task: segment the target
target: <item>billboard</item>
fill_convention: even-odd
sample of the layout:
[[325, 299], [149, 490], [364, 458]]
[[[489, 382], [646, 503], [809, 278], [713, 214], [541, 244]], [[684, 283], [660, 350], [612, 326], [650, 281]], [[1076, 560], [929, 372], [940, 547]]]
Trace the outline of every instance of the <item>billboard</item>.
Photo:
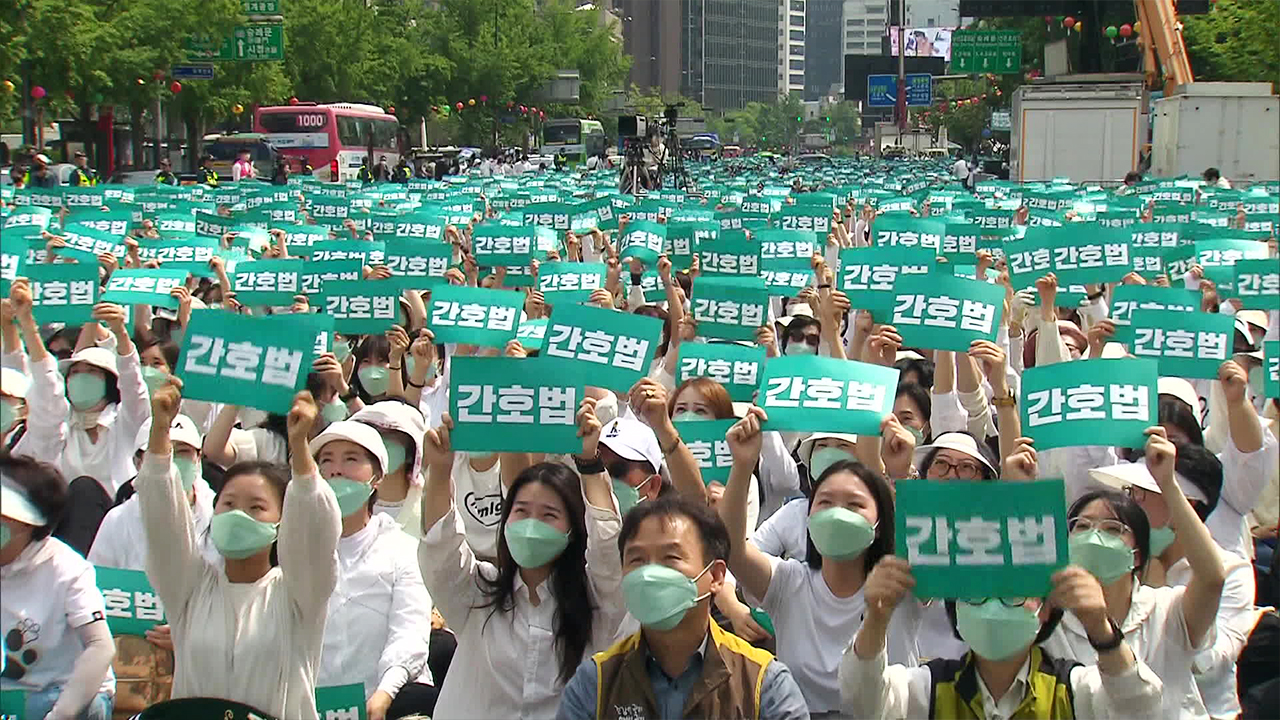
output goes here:
[[[951, 60], [951, 44], [952, 28], [906, 28], [906, 57], [932, 57], [941, 58], [948, 62]], [[889, 36], [890, 54], [895, 57], [898, 55], [898, 27], [889, 27]]]

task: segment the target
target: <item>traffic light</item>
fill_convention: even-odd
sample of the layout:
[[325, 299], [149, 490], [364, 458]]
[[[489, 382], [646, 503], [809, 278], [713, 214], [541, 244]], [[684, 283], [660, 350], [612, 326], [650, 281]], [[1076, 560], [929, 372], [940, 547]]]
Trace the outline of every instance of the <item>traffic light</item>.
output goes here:
[[798, 122], [802, 122], [802, 117], [801, 115], [797, 115], [796, 117], [796, 121]]

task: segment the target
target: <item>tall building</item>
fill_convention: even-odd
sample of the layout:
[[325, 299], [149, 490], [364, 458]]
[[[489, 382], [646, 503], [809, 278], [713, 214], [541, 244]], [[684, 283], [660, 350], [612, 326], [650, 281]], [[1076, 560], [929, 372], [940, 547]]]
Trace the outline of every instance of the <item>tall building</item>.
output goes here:
[[960, 24], [959, 0], [907, 0], [905, 26], [910, 28], [939, 27], [954, 28]]
[[843, 43], [843, 0], [807, 0], [806, 10], [805, 71], [804, 96], [806, 100], [817, 100], [832, 93], [832, 87], [841, 84], [844, 52]]
[[683, 84], [682, 8], [683, 2], [667, 0], [614, 0], [615, 12], [621, 22], [624, 51], [633, 58], [628, 82], [641, 90], [657, 89], [663, 94], [673, 94], [681, 91]]
[[777, 83], [778, 95], [783, 96], [793, 93], [803, 93], [805, 89], [806, 71], [806, 3], [814, 0], [780, 0], [778, 7], [778, 66]]

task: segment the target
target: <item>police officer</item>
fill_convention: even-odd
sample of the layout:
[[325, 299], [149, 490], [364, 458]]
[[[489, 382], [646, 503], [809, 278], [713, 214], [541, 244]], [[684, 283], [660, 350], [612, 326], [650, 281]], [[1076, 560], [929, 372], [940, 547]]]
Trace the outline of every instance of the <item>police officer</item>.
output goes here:
[[412, 177], [413, 172], [408, 162], [408, 159], [402, 156], [394, 169], [392, 177], [392, 181], [396, 183], [405, 184]]
[[357, 180], [365, 184], [371, 184], [374, 180], [373, 175], [368, 165], [368, 158], [367, 156], [361, 159], [361, 164], [357, 174]]
[[301, 158], [301, 172], [304, 177], [311, 177], [314, 171], [312, 164], [305, 158]]
[[201, 156], [201, 163], [197, 175], [199, 182], [211, 187], [218, 187], [218, 177], [216, 172], [209, 165], [213, 160], [213, 156], [207, 153]]
[[95, 186], [98, 182], [98, 176], [95, 170], [87, 166], [87, 155], [82, 151], [76, 151], [74, 154], [74, 160], [75, 166], [72, 171], [69, 178], [69, 185], [73, 186], [84, 187]]
[[178, 185], [178, 179], [171, 169], [171, 161], [167, 158], [162, 158], [160, 162], [160, 168], [155, 178], [155, 183], [174, 186]]

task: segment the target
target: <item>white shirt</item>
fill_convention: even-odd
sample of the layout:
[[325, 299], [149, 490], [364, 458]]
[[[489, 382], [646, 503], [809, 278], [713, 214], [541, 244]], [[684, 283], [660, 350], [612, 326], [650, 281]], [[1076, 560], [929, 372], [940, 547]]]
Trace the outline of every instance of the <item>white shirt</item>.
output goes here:
[[[763, 435], [763, 441], [759, 464], [759, 471], [765, 494], [760, 500], [759, 518], [769, 518], [790, 500], [801, 495], [799, 471], [794, 459], [788, 451], [781, 434], [774, 431], [766, 431]], [[755, 528], [754, 522], [750, 527]]]
[[345, 685], [358, 680], [364, 683], [366, 699], [379, 689], [394, 697], [405, 683], [421, 677], [426, 684], [432, 682], [427, 662], [429, 648], [431, 599], [424, 586], [414, 553], [416, 542], [401, 530], [396, 520], [384, 514], [373, 516], [364, 528], [338, 542], [339, 575], [336, 588], [329, 598], [321, 663], [315, 680], [318, 687]]
[[288, 463], [287, 441], [279, 434], [263, 427], [253, 427], [247, 430], [233, 428], [229, 436], [229, 442], [235, 450], [235, 463], [243, 462], [258, 461], [284, 465]]
[[380, 513], [389, 515], [395, 519], [404, 533], [415, 539], [420, 539], [422, 534], [421, 523], [421, 499], [423, 489], [421, 485], [411, 484], [404, 500], [393, 503], [380, 502], [375, 500], [374, 513]]
[[750, 540], [757, 548], [768, 555], [782, 559], [795, 559], [803, 562], [807, 557], [807, 522], [809, 503], [808, 498], [800, 497], [788, 502], [780, 509], [764, 520], [755, 531]]
[[126, 356], [116, 355], [121, 402], [109, 405], [98, 415], [98, 442], [92, 442], [85, 430], [73, 425], [73, 412], [65, 394], [65, 382], [54, 356], [49, 355], [42, 361], [30, 363], [32, 381], [27, 397], [28, 411], [26, 432], [13, 449], [13, 454], [26, 455], [54, 463], [68, 482], [82, 476], [94, 477], [111, 498], [134, 473], [133, 458], [138, 430], [151, 414], [149, 395], [141, 374], [137, 350]]
[[176, 477], [170, 475], [171, 457], [146, 454], [135, 483], [146, 529], [148, 578], [164, 603], [174, 639], [175, 657], [172, 697], [217, 697], [238, 700], [276, 717], [303, 720], [319, 720], [315, 703], [315, 677], [320, 661], [328, 599], [336, 587], [338, 570], [336, 549], [341, 528], [337, 501], [330, 486], [317, 475], [292, 478], [286, 490], [277, 544], [279, 564], [255, 583], [230, 583], [223, 569], [202, 559], [190, 517], [191, 510]]
[[[859, 659], [850, 644], [838, 669], [844, 714], [851, 718], [886, 720], [916, 720], [930, 717], [933, 684], [930, 670], [926, 667], [908, 668], [898, 664], [888, 665], [883, 650], [874, 659]], [[1103, 675], [1095, 665], [1075, 667], [1069, 676], [1073, 697], [1074, 717], [1124, 720], [1158, 717], [1162, 684], [1159, 677], [1139, 661], [1127, 672], [1117, 675]], [[1029, 660], [1000, 701], [995, 702], [978, 673], [978, 682], [985, 717], [989, 720], [1007, 720], [1025, 698], [1030, 672]]]
[[[1135, 583], [1129, 612], [1121, 625], [1127, 643], [1138, 659], [1160, 678], [1164, 686], [1159, 717], [1169, 720], [1180, 718], [1184, 720], [1209, 718], [1192, 675], [1192, 660], [1198, 651], [1210, 647], [1213, 642], [1213, 631], [1209, 632], [1199, 648], [1191, 647], [1182, 609], [1182, 601], [1185, 588], [1153, 588]], [[1058, 627], [1043, 646], [1054, 657], [1074, 659], [1088, 665], [1096, 664], [1097, 658], [1083, 626], [1073, 614], [1067, 612]]]
[[[514, 608], [507, 613], [481, 607], [486, 600], [477, 583], [478, 577], [497, 578], [496, 566], [478, 559], [464, 540], [464, 523], [456, 506], [425, 532], [417, 554], [425, 582], [438, 609], [459, 642], [432, 716], [438, 720], [460, 718], [493, 719], [554, 718], [563, 686], [553, 632], [557, 602], [545, 582], [536, 589], [540, 603], [535, 607], [529, 600], [530, 588], [515, 574]], [[586, 504], [586, 573], [595, 610], [591, 639], [582, 658], [612, 646], [619, 634], [626, 611], [621, 592], [621, 560], [616, 541], [622, 525], [615, 502], [608, 510]]]
[[[800, 561], [771, 558], [772, 570], [771, 582], [761, 605], [769, 615], [777, 632], [777, 658], [790, 669], [813, 714], [840, 710], [840, 688], [838, 674], [841, 656], [860, 626], [865, 610], [865, 601], [862, 590], [847, 598], [837, 598], [829, 588], [819, 571]], [[913, 666], [919, 663], [915, 640], [920, 620], [920, 605], [912, 599], [898, 607], [890, 625], [887, 645], [894, 660]]]
[[[1216, 720], [1236, 717], [1241, 711], [1237, 694], [1237, 660], [1262, 612], [1253, 605], [1256, 595], [1256, 581], [1252, 564], [1238, 555], [1219, 547], [1218, 553], [1225, 570], [1226, 577], [1215, 622], [1216, 637], [1212, 645], [1196, 654], [1193, 667], [1193, 673], [1202, 700], [1210, 717]], [[1172, 587], [1185, 587], [1192, 578], [1190, 563], [1184, 558], [1166, 569], [1166, 581]]]
[[[139, 498], [136, 493], [123, 503], [111, 509], [102, 521], [89, 552], [88, 559], [95, 566], [118, 568], [140, 571], [146, 571], [146, 543]], [[222, 566], [222, 558], [208, 537], [208, 528], [212, 513], [214, 493], [203, 478], [197, 477], [193, 486], [196, 501], [192, 506], [192, 526], [196, 537], [200, 539], [200, 553], [206, 561], [218, 566]]]
[[956, 179], [963, 180], [967, 179], [969, 175], [969, 170], [967, 162], [962, 157], [961, 159], [957, 159], [952, 168], [952, 172]]
[[[0, 681], [0, 690], [19, 690], [35, 692], [66, 684], [71, 677], [74, 664], [85, 648], [77, 629], [96, 621], [105, 621], [105, 602], [97, 586], [94, 569], [79, 553], [56, 538], [49, 537], [31, 544], [9, 564], [0, 568], [0, 637], [4, 638], [7, 665], [19, 664], [26, 669], [20, 680], [10, 680], [8, 671]], [[115, 676], [109, 668], [97, 692], [115, 694]], [[32, 651], [33, 661], [25, 662], [26, 651]]]
[[469, 453], [456, 453], [452, 474], [458, 510], [464, 526], [467, 543], [475, 554], [482, 558], [495, 558], [497, 554], [497, 535], [505, 493], [500, 474], [501, 460], [487, 470], [479, 471], [471, 467]]

